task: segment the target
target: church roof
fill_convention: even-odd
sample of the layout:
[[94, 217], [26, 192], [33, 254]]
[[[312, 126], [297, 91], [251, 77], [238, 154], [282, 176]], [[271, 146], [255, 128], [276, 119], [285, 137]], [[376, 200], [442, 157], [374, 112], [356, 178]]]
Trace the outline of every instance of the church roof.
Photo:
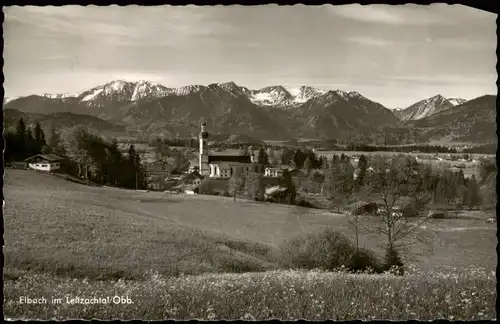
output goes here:
[[248, 155], [209, 155], [208, 157], [208, 161], [209, 163], [216, 162], [231, 162], [246, 163], [250, 164], [251, 162], [251, 157]]

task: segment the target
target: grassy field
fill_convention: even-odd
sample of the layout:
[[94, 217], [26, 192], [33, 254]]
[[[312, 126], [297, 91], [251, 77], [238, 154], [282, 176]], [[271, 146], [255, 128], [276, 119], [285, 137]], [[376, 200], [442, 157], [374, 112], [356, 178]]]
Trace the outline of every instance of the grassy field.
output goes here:
[[[305, 316], [310, 319], [330, 317], [346, 318], [348, 305], [343, 304], [322, 312], [310, 309], [312, 300], [303, 294], [320, 294], [326, 308], [332, 303], [340, 302], [338, 293], [329, 292], [328, 287], [337, 287], [345, 278], [353, 286], [359, 280], [339, 274], [320, 274], [321, 280], [298, 290], [299, 295], [288, 291], [287, 314], [274, 302], [287, 303], [278, 297], [291, 283], [295, 287], [308, 273], [289, 276], [279, 268], [279, 253], [277, 247], [284, 241], [299, 234], [331, 227], [352, 237], [352, 231], [345, 216], [324, 211], [238, 200], [233, 203], [232, 198], [205, 196], [168, 195], [156, 192], [140, 192], [109, 188], [91, 187], [32, 171], [6, 170], [5, 180], [4, 239], [5, 316], [48, 319], [55, 316], [85, 318], [143, 318], [188, 317], [213, 318], [267, 317], [266, 313], [285, 319]], [[473, 218], [435, 220], [427, 225], [426, 231], [431, 236], [429, 253], [425, 246], [414, 246], [409, 264], [418, 268], [422, 280], [419, 295], [423, 298], [433, 289], [449, 293], [451, 297], [470, 286], [466, 280], [454, 286], [454, 278], [426, 284], [422, 281], [434, 279], [436, 272], [453, 273], [471, 265], [492, 270], [496, 265], [496, 225], [483, 222], [489, 215], [480, 214]], [[65, 296], [128, 295], [137, 302], [133, 306], [125, 305], [20, 305], [17, 300], [23, 295], [33, 298], [40, 296], [57, 297]], [[494, 280], [477, 277], [477, 294], [485, 294], [484, 304], [473, 303], [463, 316], [469, 320], [476, 310], [491, 319], [495, 307], [488, 294], [494, 287]], [[361, 245], [380, 253], [383, 240], [375, 235], [362, 235]], [[458, 314], [454, 309], [442, 314], [433, 309], [424, 311], [424, 304], [418, 304], [414, 310], [417, 318]], [[374, 287], [389, 287], [389, 292], [397, 292], [402, 281], [383, 277], [374, 281]], [[392, 318], [396, 311], [380, 304], [379, 318]], [[381, 292], [374, 288], [370, 302], [375, 306]], [[258, 286], [241, 288], [246, 279], [256, 280]], [[373, 313], [367, 308], [353, 312], [354, 317]], [[351, 299], [361, 298], [364, 288], [352, 292]], [[222, 290], [209, 290], [211, 280], [218, 283]], [[223, 274], [252, 271], [256, 274]], [[264, 290], [263, 284], [268, 281], [270, 286]], [[201, 304], [212, 300], [212, 305]], [[491, 290], [482, 289], [491, 284]]]

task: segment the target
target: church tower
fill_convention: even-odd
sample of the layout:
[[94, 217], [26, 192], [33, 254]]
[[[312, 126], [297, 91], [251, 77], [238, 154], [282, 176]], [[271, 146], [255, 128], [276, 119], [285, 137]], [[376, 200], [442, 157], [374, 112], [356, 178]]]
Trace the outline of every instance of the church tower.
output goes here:
[[210, 170], [208, 158], [209, 153], [208, 148], [208, 133], [206, 130], [206, 122], [202, 120], [201, 126], [201, 130], [199, 136], [199, 171], [201, 175], [205, 176], [209, 176], [210, 174]]

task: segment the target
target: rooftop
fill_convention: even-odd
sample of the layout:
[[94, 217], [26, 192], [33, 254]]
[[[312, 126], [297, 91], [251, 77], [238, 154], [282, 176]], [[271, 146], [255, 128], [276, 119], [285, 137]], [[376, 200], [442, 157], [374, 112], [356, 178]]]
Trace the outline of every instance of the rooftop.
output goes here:
[[33, 156], [26, 159], [25, 158], [25, 162], [28, 162], [37, 158], [39, 158], [51, 162], [63, 160], [63, 157], [61, 157], [55, 154], [49, 153], [51, 154], [38, 154]]
[[251, 157], [249, 155], [245, 156], [241, 155], [209, 155], [208, 157], [208, 161], [209, 163], [216, 162], [231, 162], [246, 163], [250, 164], [252, 161], [251, 162]]

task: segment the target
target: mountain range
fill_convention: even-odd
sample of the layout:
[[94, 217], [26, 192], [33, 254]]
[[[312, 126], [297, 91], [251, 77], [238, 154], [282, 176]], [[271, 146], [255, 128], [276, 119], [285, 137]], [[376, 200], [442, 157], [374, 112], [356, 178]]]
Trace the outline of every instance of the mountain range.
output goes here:
[[[408, 108], [400, 110], [391, 110], [357, 92], [347, 92], [340, 90], [320, 90], [305, 85], [291, 92], [281, 85], [269, 86], [255, 91], [231, 82], [202, 85], [191, 85], [179, 88], [171, 88], [149, 81], [130, 82], [118, 80], [79, 93], [30, 95], [25, 97], [4, 99], [4, 114], [16, 115], [13, 110], [38, 118], [44, 127], [50, 123], [64, 127], [63, 120], [73, 118], [72, 125], [80, 122], [91, 127], [102, 127], [101, 131], [112, 133], [123, 131], [124, 135], [145, 138], [150, 136], [189, 137], [198, 135], [200, 121], [205, 119], [209, 132], [216, 134], [228, 134], [243, 135], [262, 140], [276, 140], [296, 138], [308, 138], [373, 141], [392, 136], [396, 140], [427, 141], [430, 133], [425, 120], [446, 111], [457, 111], [457, 114], [445, 114], [433, 128], [446, 128], [448, 124], [456, 124], [456, 120], [469, 111], [468, 102], [462, 99], [447, 99], [439, 95], [416, 103]], [[496, 111], [494, 104], [487, 100], [483, 109]], [[455, 128], [453, 135], [457, 138], [467, 133]], [[485, 133], [486, 139], [479, 136], [477, 140], [490, 141], [491, 134]], [[485, 113], [475, 118], [474, 123], [481, 123]], [[464, 127], [464, 129], [474, 129], [471, 125]], [[412, 123], [423, 120], [424, 124]], [[496, 125], [493, 118], [493, 130]]]
[[422, 100], [404, 109], [398, 109], [394, 110], [395, 115], [403, 121], [418, 120], [426, 117], [438, 112], [449, 109], [455, 106], [462, 104], [468, 100], [457, 98], [445, 98], [441, 95], [437, 95], [430, 98]]

